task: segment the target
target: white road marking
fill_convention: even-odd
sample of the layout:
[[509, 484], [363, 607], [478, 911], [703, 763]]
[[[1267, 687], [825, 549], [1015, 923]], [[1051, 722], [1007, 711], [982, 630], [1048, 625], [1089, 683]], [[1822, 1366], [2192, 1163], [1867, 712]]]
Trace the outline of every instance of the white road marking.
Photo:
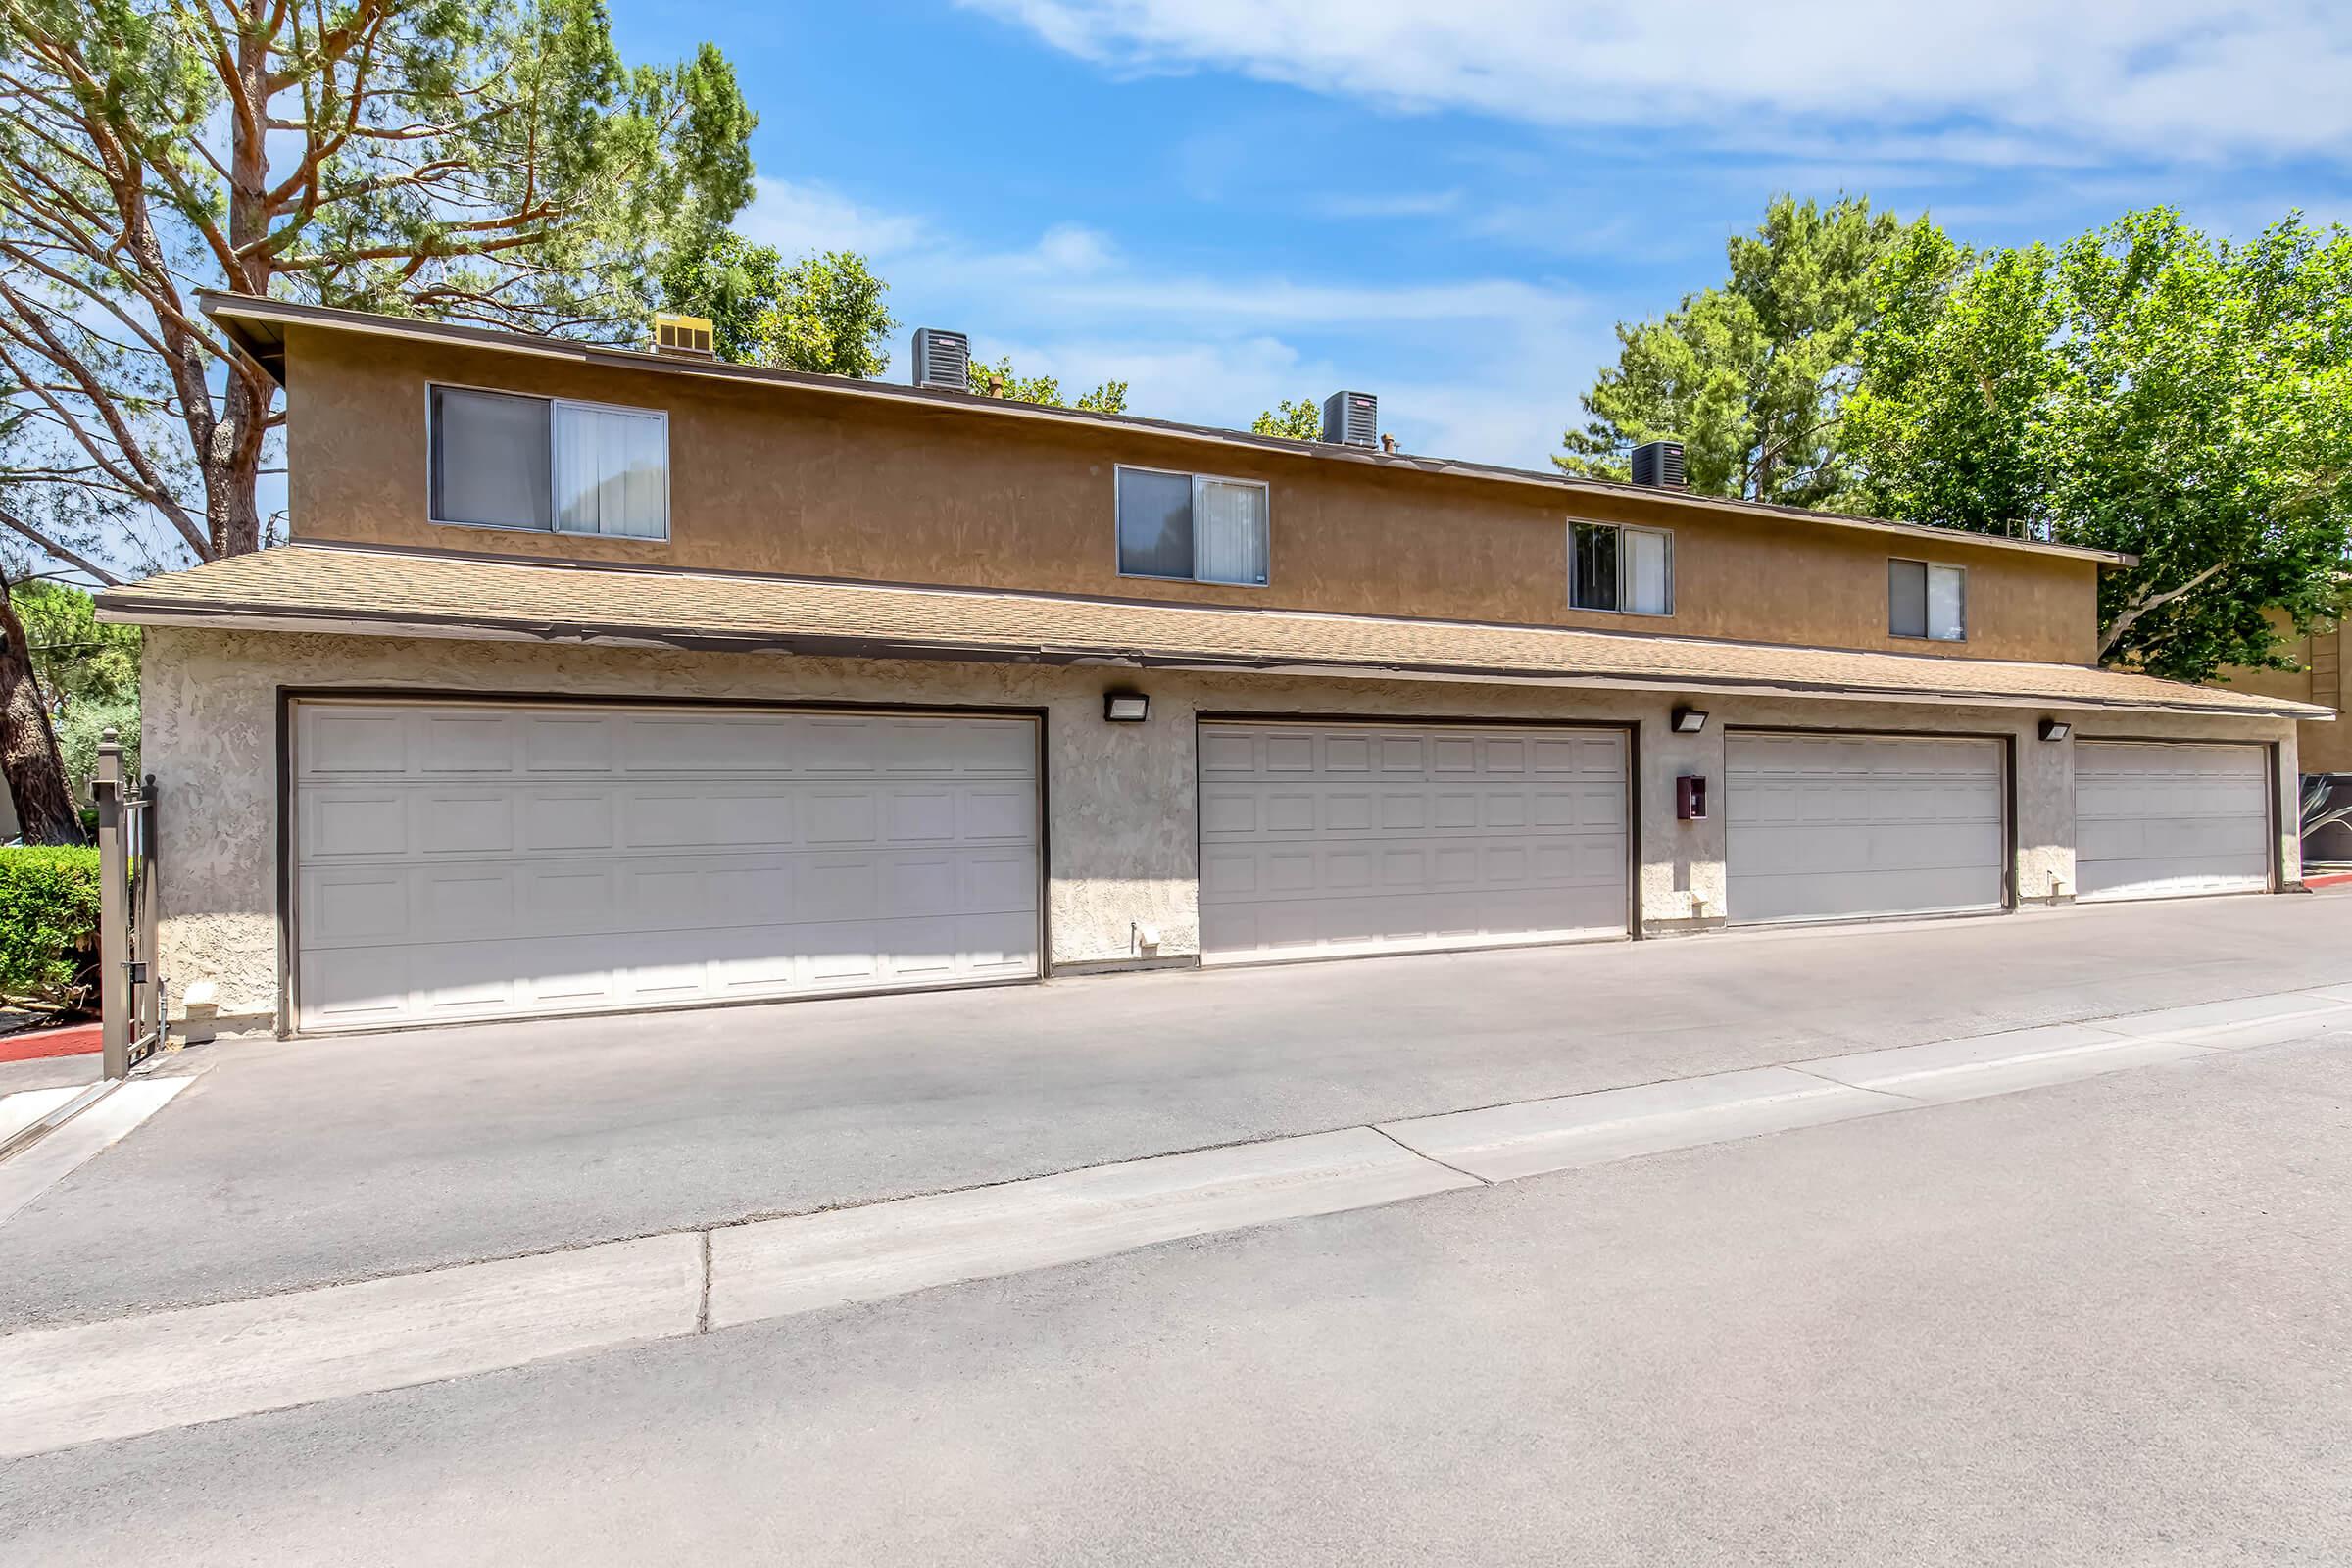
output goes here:
[[2094, 1026], [2118, 1034], [2141, 1037], [2161, 1035], [2202, 1041], [2223, 1049], [2239, 1049], [2278, 1040], [2291, 1039], [2334, 1015], [2352, 1023], [2352, 1004], [2311, 992], [2269, 995], [2163, 1009], [2096, 1020]]
[[1906, 1102], [1781, 1067], [1766, 1067], [1379, 1124], [1380, 1130], [1423, 1154], [1490, 1180], [1500, 1181], [1903, 1109]]
[[1170, 1240], [1369, 1206], [1479, 1183], [1415, 1155], [1368, 1128], [1347, 1130], [1126, 1162], [1017, 1182], [713, 1231], [710, 1323], [720, 1327], [1101, 1256]]
[[2132, 1038], [2090, 1025], [2054, 1025], [1976, 1038], [1938, 1042], [1795, 1063], [1794, 1069], [1860, 1088], [1928, 1102], [1950, 1102], [2066, 1082], [2132, 1067], [2212, 1054], [2215, 1048], [2199, 1042], [2164, 1037]]
[[20, 1455], [352, 1395], [382, 1391], [694, 1331], [703, 1286], [700, 1235], [682, 1233], [142, 1316], [134, 1320], [31, 1331], [0, 1338], [0, 1454]]
[[187, 1077], [133, 1079], [120, 1086], [90, 1107], [0, 1164], [0, 1222], [6, 1221], [90, 1158], [111, 1146], [158, 1110], [194, 1080]]

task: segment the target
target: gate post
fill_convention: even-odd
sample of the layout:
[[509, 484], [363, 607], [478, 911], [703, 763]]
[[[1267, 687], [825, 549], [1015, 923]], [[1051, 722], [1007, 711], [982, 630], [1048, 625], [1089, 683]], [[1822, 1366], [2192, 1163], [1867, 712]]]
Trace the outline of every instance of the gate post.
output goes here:
[[102, 733], [91, 789], [97, 810], [100, 888], [100, 995], [103, 1078], [112, 1081], [126, 1077], [129, 1067], [128, 1053], [132, 1030], [127, 865], [122, 806], [122, 752], [117, 732], [110, 727]]

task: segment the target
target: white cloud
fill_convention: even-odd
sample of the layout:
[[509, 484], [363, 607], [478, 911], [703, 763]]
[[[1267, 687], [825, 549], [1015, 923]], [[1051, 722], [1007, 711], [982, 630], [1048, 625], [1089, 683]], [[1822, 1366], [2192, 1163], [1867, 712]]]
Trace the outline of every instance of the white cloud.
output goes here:
[[1585, 365], [1607, 341], [1608, 329], [1576, 291], [1546, 282], [1495, 277], [1446, 277], [1391, 283], [1171, 267], [1130, 254], [1100, 230], [1078, 222], [1055, 222], [1021, 246], [983, 246], [919, 216], [861, 206], [826, 187], [764, 179], [743, 230], [789, 253], [840, 247], [868, 253], [890, 283], [892, 312], [906, 322], [962, 328], [985, 360], [1009, 355], [1023, 374], [1055, 376], [1070, 393], [1115, 378], [1130, 383], [1130, 407], [1142, 415], [1242, 428], [1258, 413], [1287, 398], [1319, 397], [1346, 384], [1381, 394], [1386, 421], [1412, 451], [1536, 465], [1554, 444], [1573, 391], [1557, 379], [1560, 364]]
[[813, 251], [848, 250], [880, 259], [908, 251], [928, 239], [927, 226], [918, 218], [865, 208], [824, 185], [759, 177], [753, 201], [736, 225], [749, 238], [796, 257]]
[[1313, 202], [1313, 209], [1321, 216], [1337, 219], [1398, 219], [1445, 216], [1461, 208], [1463, 197], [1460, 190], [1385, 192], [1334, 193]]
[[961, 0], [966, 5], [1026, 26], [1060, 50], [1129, 70], [1219, 69], [1410, 110], [1458, 109], [1539, 123], [1700, 129], [1747, 146], [1771, 145], [1832, 125], [1901, 133], [1912, 155], [1952, 136], [1955, 156], [1982, 160], [1990, 149], [2027, 162], [2060, 156], [2048, 136], [2170, 163], [2238, 152], [2340, 157], [2352, 135], [2352, 9], [2335, 0], [1976, 0], [1975, 4], [1888, 5], [1883, 0], [1797, 0], [1766, 7], [1713, 0], [1461, 0], [1436, 7], [1419, 0]]

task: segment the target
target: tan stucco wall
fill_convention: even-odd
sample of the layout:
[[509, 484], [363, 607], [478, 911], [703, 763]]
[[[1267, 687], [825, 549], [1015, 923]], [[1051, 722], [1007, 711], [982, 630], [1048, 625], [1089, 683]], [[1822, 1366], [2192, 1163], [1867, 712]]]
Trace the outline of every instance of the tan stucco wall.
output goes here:
[[[344, 686], [504, 695], [594, 693], [636, 698], [717, 698], [1043, 708], [1047, 714], [1051, 960], [1057, 969], [1134, 963], [1133, 924], [1158, 927], [1162, 961], [1196, 955], [1195, 716], [1204, 711], [1628, 721], [1640, 724], [1640, 901], [1645, 924], [1660, 931], [1718, 921], [1724, 912], [1724, 737], [1726, 725], [1960, 731], [2013, 736], [2017, 763], [2017, 891], [2029, 903], [2074, 889], [2072, 745], [2040, 743], [2034, 728], [2044, 712], [1812, 699], [1695, 698], [1713, 716], [1697, 737], [1667, 732], [1672, 697], [1469, 684], [1153, 673], [1134, 683], [1108, 672], [1007, 665], [901, 663], [440, 640], [152, 629], [143, 664], [144, 762], [166, 792], [162, 884], [164, 969], [176, 1000], [198, 979], [215, 982], [222, 1024], [274, 1018], [278, 987], [278, 706], [281, 687]], [[2283, 741], [2286, 787], [2294, 777], [2291, 725], [2283, 721], [2048, 712], [2076, 719], [2079, 734]], [[1697, 824], [1674, 820], [1674, 780], [1687, 771], [1717, 781], [1713, 818]], [[1152, 698], [1152, 720], [1141, 727], [1102, 722], [1101, 693], [1133, 683]], [[2286, 878], [2300, 875], [2292, 833], [2280, 840]], [[2290, 795], [2279, 820], [2294, 821]]]
[[[1074, 427], [950, 407], [903, 404], [295, 327], [287, 340], [292, 532], [300, 538], [695, 567], [1677, 634], [1945, 656], [2090, 662], [2095, 655], [2095, 564], [1947, 536], [1925, 540], [1783, 518], [1734, 515], [1669, 496], [1580, 495], [1200, 444], [1162, 434]], [[672, 538], [664, 543], [435, 525], [427, 519], [426, 386], [433, 380], [663, 409], [670, 418]], [[1260, 589], [1119, 577], [1115, 568], [1114, 468], [1121, 464], [1217, 473], [1270, 484], [1270, 582]], [[1676, 613], [1663, 617], [1572, 612], [1567, 603], [1566, 524], [1570, 517], [1669, 527], [1675, 532]], [[1893, 557], [1932, 559], [1968, 567], [1968, 642], [1950, 645], [1888, 636], [1886, 564]]]
[[[2281, 650], [2298, 664], [2293, 670], [2227, 668], [2215, 683], [2255, 695], [2315, 703], [2340, 711], [2337, 720], [2298, 724], [2299, 753], [2303, 769], [2313, 773], [2352, 773], [2352, 723], [2340, 717], [2342, 660], [2344, 628], [2331, 625], [2307, 636], [2293, 637]], [[2283, 636], [2291, 633], [2283, 615], [2273, 614], [2273, 624]]]

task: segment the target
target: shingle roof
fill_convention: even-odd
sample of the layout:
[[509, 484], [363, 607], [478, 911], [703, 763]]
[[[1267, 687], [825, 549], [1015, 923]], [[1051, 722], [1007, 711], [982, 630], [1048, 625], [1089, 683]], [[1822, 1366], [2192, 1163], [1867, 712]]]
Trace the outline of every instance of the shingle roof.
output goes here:
[[97, 602], [106, 620], [399, 634], [404, 628], [452, 635], [829, 654], [1300, 672], [1376, 672], [1698, 691], [1786, 691], [1825, 695], [2325, 718], [2329, 710], [2292, 702], [2078, 665], [1750, 644], [1681, 637], [1282, 611], [1222, 609], [998, 592], [514, 561], [341, 546], [294, 545], [229, 559], [105, 592]]

